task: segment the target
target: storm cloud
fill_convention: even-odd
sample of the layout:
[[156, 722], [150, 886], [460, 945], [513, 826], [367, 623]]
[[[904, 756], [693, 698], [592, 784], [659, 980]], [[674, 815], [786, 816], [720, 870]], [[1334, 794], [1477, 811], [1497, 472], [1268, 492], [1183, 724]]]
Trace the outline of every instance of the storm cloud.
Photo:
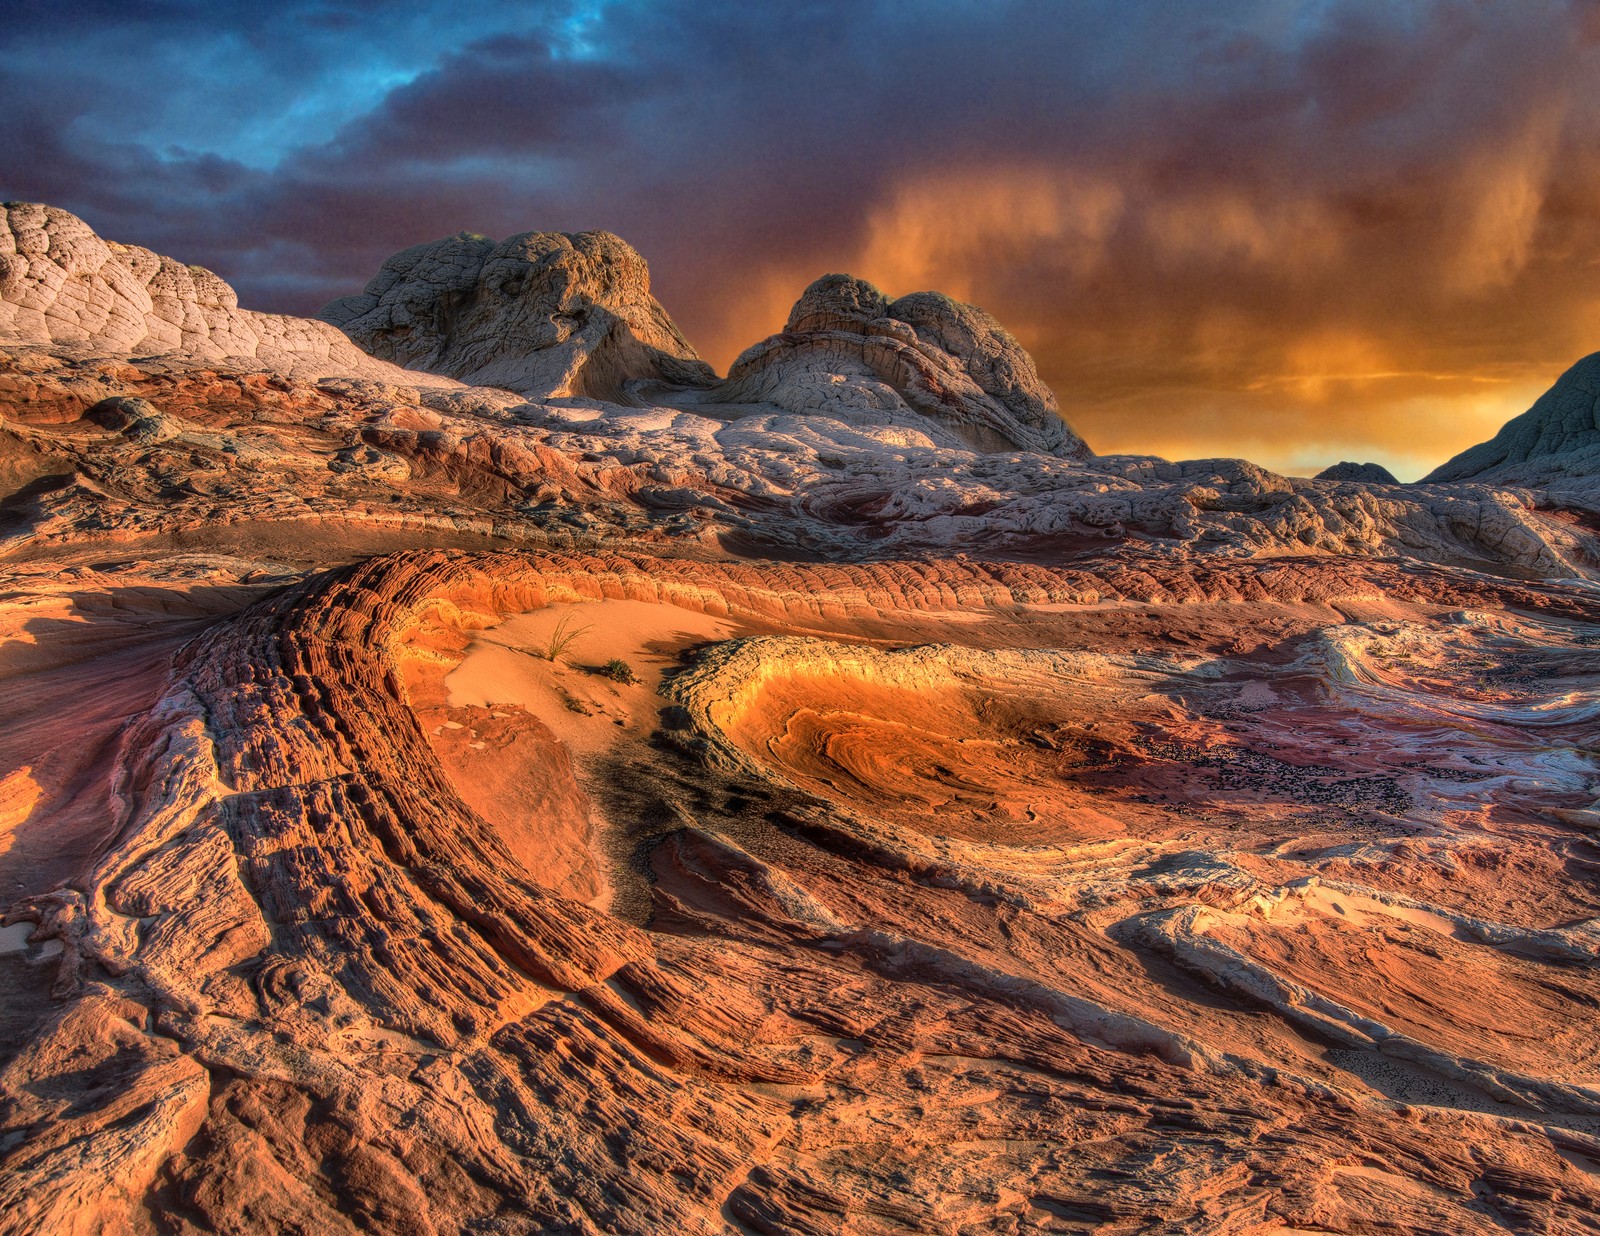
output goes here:
[[530, 229], [613, 229], [650, 259], [657, 294], [716, 366], [779, 325], [802, 286], [823, 271], [851, 271], [895, 294], [932, 287], [987, 307], [1033, 351], [1069, 418], [1096, 449], [1182, 456], [1241, 454], [1285, 470], [1310, 471], [1339, 458], [1375, 459], [1410, 477], [1493, 431], [1576, 358], [1600, 346], [1600, 7], [1585, 0], [974, 3], [457, 3], [409, 7], [288, 1], [279, 5], [136, 3], [14, 6], [0, 58], [0, 197], [48, 201], [79, 213], [100, 232], [217, 269], [250, 307], [304, 313], [359, 287], [391, 251], [464, 228], [497, 236]]

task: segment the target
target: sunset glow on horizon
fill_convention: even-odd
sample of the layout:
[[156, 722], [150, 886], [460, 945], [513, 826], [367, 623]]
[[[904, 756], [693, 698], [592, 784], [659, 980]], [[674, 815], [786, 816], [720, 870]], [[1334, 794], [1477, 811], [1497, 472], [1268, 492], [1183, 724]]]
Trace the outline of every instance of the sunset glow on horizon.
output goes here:
[[[215, 268], [249, 307], [305, 314], [360, 287], [390, 252], [463, 229], [501, 237], [524, 230], [615, 230], [650, 260], [656, 295], [718, 370], [781, 323], [805, 284], [825, 272], [851, 272], [893, 295], [934, 289], [985, 308], [1030, 349], [1069, 421], [1099, 453], [1245, 457], [1276, 470], [1305, 474], [1342, 459], [1379, 462], [1410, 480], [1492, 433], [1600, 341], [1600, 20], [1582, 0], [1287, 3], [861, 6], [827, 2], [784, 14], [764, 6], [468, 2], [390, 22], [362, 5], [297, 1], [264, 13], [233, 5], [85, 6], [70, 40], [46, 5], [24, 4], [0, 58], [0, 96], [16, 122], [0, 135], [0, 195], [72, 209], [102, 234]], [[134, 61], [167, 79], [159, 98], [127, 99]]]

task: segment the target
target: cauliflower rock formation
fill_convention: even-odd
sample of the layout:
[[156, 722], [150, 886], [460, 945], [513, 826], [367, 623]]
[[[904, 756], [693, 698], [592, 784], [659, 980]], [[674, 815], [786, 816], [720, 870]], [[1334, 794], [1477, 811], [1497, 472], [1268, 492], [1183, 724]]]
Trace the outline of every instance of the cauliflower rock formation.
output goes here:
[[707, 385], [716, 379], [649, 291], [648, 265], [629, 244], [608, 232], [571, 233], [528, 232], [498, 243], [467, 232], [407, 249], [389, 258], [362, 294], [333, 301], [319, 314], [373, 354], [407, 367], [538, 396], [585, 396], [629, 403], [628, 383], [647, 378], [690, 387]]
[[751, 347], [733, 363], [726, 383], [712, 398], [726, 404], [767, 404], [790, 411], [891, 422], [931, 423], [960, 445], [988, 452], [1030, 450], [1072, 459], [1087, 459], [1090, 450], [1061, 418], [1054, 396], [1039, 378], [1030, 355], [985, 311], [934, 292], [912, 293], [891, 303], [872, 284], [845, 274], [828, 274], [810, 284], [791, 311], [783, 332]]
[[241, 310], [232, 287], [210, 271], [138, 247], [105, 241], [80, 219], [66, 211], [39, 203], [0, 203], [0, 337], [37, 344], [71, 345], [139, 355], [180, 352], [191, 361], [252, 362], [307, 381], [332, 373], [436, 386], [436, 378], [404, 376], [355, 347], [346, 337], [321, 322]]

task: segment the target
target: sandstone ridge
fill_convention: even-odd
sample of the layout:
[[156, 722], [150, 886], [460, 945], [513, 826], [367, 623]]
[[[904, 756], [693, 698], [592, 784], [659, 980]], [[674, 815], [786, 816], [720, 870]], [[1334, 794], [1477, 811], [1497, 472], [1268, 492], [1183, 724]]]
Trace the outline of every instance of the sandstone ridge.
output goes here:
[[[432, 365], [504, 385], [470, 385], [366, 355], [326, 324], [238, 311], [226, 285], [149, 253], [104, 243], [71, 215], [45, 207], [9, 208], [21, 248], [0, 291], [0, 377], [16, 482], [0, 525], [0, 544], [41, 544], [93, 534], [152, 535], [267, 519], [435, 529], [511, 540], [574, 543], [613, 537], [841, 558], [963, 550], [1062, 555], [1123, 551], [1169, 561], [1217, 555], [1398, 555], [1574, 577], [1600, 573], [1591, 537], [1593, 477], [1562, 475], [1548, 489], [1473, 480], [1403, 487], [1362, 480], [1284, 478], [1240, 459], [1169, 462], [1147, 457], [1092, 457], [1061, 420], [1025, 352], [983, 312], [925, 292], [893, 301], [851, 276], [824, 276], [804, 292], [781, 333], [749, 350], [721, 383], [697, 360], [649, 293], [643, 260], [614, 236], [531, 233], [500, 244], [464, 235], [397, 254], [360, 302], [370, 345], [410, 365]], [[97, 406], [106, 399], [143, 401], [136, 410]]]
[[1524, 413], [1506, 423], [1494, 437], [1455, 456], [1422, 479], [1426, 484], [1470, 481], [1550, 487], [1600, 512], [1600, 352], [1577, 361]]

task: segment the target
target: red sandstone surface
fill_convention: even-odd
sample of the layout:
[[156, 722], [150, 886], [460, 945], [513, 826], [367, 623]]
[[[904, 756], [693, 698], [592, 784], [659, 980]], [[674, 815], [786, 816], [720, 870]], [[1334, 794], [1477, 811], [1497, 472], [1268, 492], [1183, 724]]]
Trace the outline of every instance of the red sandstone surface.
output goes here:
[[[813, 288], [780, 343], [750, 355], [733, 396], [702, 375], [677, 385], [665, 326], [645, 351], [608, 340], [516, 371], [602, 374], [615, 402], [442, 383], [410, 388], [394, 367], [342, 377], [181, 344], [147, 355], [82, 323], [125, 279], [79, 236], [79, 271], [74, 338], [18, 326], [0, 349], [0, 991], [0, 1232], [1228, 1232], [1590, 1232], [1600, 1227], [1600, 550], [1574, 491], [1281, 479], [1238, 461], [1105, 463], [944, 440], [943, 414], [969, 437], [1046, 405], [913, 328], [858, 289], [845, 307]], [[838, 361], [852, 331], [893, 343], [905, 390]], [[210, 328], [294, 340], [300, 327], [224, 320]], [[495, 334], [475, 318], [474, 363], [501, 364]], [[942, 412], [932, 374], [969, 374]]]

